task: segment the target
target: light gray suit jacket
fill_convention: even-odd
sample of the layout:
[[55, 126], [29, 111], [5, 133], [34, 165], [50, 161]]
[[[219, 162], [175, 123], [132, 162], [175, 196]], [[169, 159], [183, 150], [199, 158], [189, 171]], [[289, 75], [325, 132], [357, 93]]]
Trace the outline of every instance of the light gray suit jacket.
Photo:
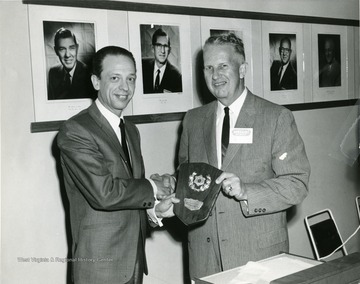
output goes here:
[[[212, 213], [206, 222], [196, 227], [189, 229], [188, 240], [190, 275], [194, 277], [200, 277], [246, 264], [250, 260], [255, 261], [277, 254], [281, 251], [288, 251], [288, 238], [286, 214], [286, 209], [301, 202], [306, 196], [308, 192], [307, 186], [310, 173], [310, 166], [305, 151], [303, 142], [299, 134], [291, 111], [281, 106], [272, 103], [254, 95], [249, 91], [236, 123], [236, 128], [253, 128], [253, 144], [230, 144], [223, 162], [222, 170], [233, 173], [239, 176], [247, 190], [248, 202], [239, 202], [220, 193]], [[179, 153], [179, 164], [189, 162], [204, 162], [217, 167], [217, 163], [215, 129], [217, 101], [189, 111], [184, 118]]]
[[[67, 195], [70, 203], [70, 214], [73, 243], [72, 249], [74, 262], [74, 279], [76, 284], [125, 283], [133, 276], [138, 249], [144, 250], [147, 222], [146, 209], [154, 206], [154, 194], [150, 182], [144, 178], [144, 168], [140, 145], [140, 137], [137, 128], [130, 121], [125, 123], [127, 137], [131, 155], [133, 174], [129, 170], [122, 147], [116, 135], [108, 122], [94, 103], [87, 109], [65, 122], [60, 129], [57, 140], [61, 153], [61, 159]], [[142, 242], [138, 243], [141, 234]], [[146, 260], [143, 259], [145, 266], [146, 273]]]

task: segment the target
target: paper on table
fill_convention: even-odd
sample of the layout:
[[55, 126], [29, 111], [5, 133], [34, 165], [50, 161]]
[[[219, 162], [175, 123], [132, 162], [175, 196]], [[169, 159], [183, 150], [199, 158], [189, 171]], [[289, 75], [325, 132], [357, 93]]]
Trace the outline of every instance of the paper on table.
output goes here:
[[262, 280], [262, 276], [267, 273], [268, 273], [269, 269], [265, 265], [255, 262], [253, 262], [249, 261], [246, 265], [242, 267], [239, 273], [229, 284], [264, 284], [269, 283]]
[[314, 265], [300, 260], [294, 259], [290, 259], [287, 257], [278, 257], [280, 258], [275, 258], [268, 262], [248, 262], [246, 265], [242, 267], [238, 275], [228, 284], [267, 284], [274, 280], [293, 273], [315, 266]]

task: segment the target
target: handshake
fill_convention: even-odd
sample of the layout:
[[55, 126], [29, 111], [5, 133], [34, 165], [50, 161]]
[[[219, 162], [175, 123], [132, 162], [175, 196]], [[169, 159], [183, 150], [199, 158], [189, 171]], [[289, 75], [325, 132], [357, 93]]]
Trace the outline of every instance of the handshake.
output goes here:
[[174, 216], [173, 205], [174, 203], [178, 203], [181, 201], [175, 197], [175, 192], [176, 181], [175, 177], [174, 177], [169, 174], [164, 174], [160, 176], [159, 174], [154, 174], [149, 177], [155, 184], [157, 188], [156, 199], [160, 202], [155, 205], [155, 213], [158, 218], [168, 218]]

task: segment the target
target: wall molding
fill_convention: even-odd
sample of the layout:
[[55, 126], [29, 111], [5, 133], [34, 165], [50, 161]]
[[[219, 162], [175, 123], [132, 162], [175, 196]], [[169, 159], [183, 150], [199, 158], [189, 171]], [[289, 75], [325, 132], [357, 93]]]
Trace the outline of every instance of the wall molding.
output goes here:
[[199, 16], [207, 16], [220, 17], [237, 18], [259, 20], [279, 21], [303, 23], [338, 25], [353, 26], [359, 26], [359, 20], [346, 19], [323, 17], [292, 15], [269, 13], [260, 12], [242, 11], [209, 8], [181, 6], [157, 4], [139, 3], [135, 2], [113, 1], [85, 0], [23, 0], [23, 4], [31, 4], [40, 5], [88, 8], [101, 9], [131, 11], [159, 13]]

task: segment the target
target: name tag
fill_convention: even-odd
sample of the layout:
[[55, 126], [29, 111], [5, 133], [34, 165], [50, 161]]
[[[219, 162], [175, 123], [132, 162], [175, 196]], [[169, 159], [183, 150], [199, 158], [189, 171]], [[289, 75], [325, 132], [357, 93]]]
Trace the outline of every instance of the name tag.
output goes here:
[[253, 142], [253, 128], [231, 128], [230, 131], [229, 143], [234, 144], [252, 144]]

